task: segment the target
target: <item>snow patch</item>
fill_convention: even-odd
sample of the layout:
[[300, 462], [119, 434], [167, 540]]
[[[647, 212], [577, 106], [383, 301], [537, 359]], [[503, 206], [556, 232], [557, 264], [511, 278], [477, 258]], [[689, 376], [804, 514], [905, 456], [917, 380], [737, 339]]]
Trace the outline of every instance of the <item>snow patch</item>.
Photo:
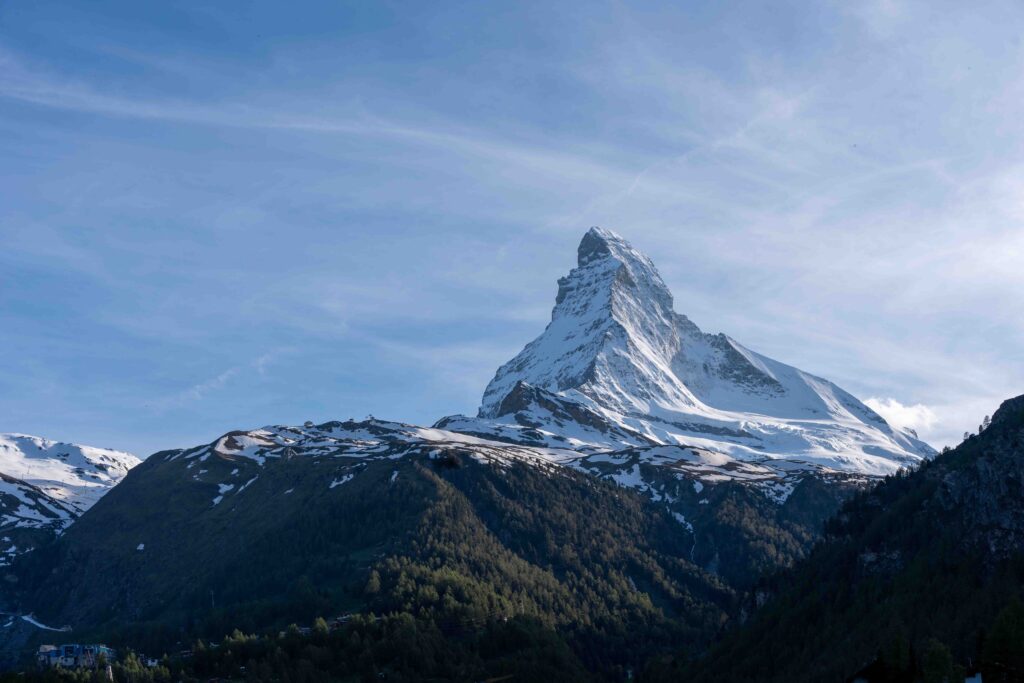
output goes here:
[[212, 506], [217, 506], [223, 499], [225, 494], [229, 492], [234, 488], [233, 484], [222, 484], [218, 484], [219, 494], [213, 498]]
[[329, 487], [331, 489], [344, 484], [354, 478], [355, 474], [345, 474], [342, 478], [338, 479], [332, 481]]
[[691, 523], [686, 520], [685, 516], [677, 512], [672, 512], [672, 516], [682, 525], [689, 531], [692, 533], [694, 529]]
[[60, 632], [68, 632], [72, 629], [68, 626], [57, 628], [51, 627], [44, 624], [35, 619], [33, 615], [22, 615], [21, 618], [28, 623], [40, 629], [49, 631]]

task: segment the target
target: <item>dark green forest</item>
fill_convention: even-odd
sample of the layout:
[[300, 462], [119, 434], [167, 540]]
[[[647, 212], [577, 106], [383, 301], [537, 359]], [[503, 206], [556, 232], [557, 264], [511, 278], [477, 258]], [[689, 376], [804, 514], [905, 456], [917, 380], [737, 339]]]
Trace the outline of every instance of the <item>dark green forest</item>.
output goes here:
[[[699, 648], [724, 624], [737, 602], [737, 591], [688, 560], [693, 540], [670, 514], [635, 493], [581, 473], [550, 474], [525, 465], [500, 469], [466, 460], [404, 462], [393, 486], [384, 486], [395, 464], [362, 473], [346, 496], [324, 497], [322, 504], [297, 505], [283, 518], [258, 518], [241, 553], [231, 554], [233, 542], [217, 546], [216, 534], [197, 529], [185, 554], [177, 551], [160, 557], [160, 563], [142, 565], [128, 550], [118, 558], [82, 545], [95, 531], [85, 524], [54, 549], [59, 571], [34, 575], [28, 570], [56, 560], [39, 552], [22, 568], [25, 593], [45, 592], [67, 580], [67, 590], [53, 590], [57, 624], [66, 600], [91, 600], [100, 616], [92, 627], [74, 632], [78, 642], [102, 641], [152, 654], [168, 651], [197, 638], [214, 641], [236, 629], [249, 633], [267, 633], [291, 623], [312, 624], [316, 618], [362, 611], [409, 624], [459, 652], [477, 645], [450, 637], [450, 631], [517, 627], [515, 638], [528, 637], [565, 653], [564, 660], [618, 679], [627, 668], [639, 668], [650, 655], [683, 646]], [[80, 576], [104, 577], [125, 592], [82, 593]], [[158, 595], [137, 600], [154, 606], [140, 609], [130, 602], [133, 592], [155, 584]], [[120, 529], [129, 549], [142, 529]], [[167, 582], [179, 592], [168, 593]]]
[[[277, 634], [265, 636], [245, 635], [238, 631], [216, 643], [197, 641], [184, 653], [161, 657], [158, 666], [148, 667], [131, 651], [111, 666], [116, 683], [225, 680], [312, 683], [331, 681], [453, 681], [466, 680], [585, 681], [594, 679], [558, 634], [530, 617], [481, 622], [426, 622], [405, 614], [374, 618], [356, 616], [334, 631], [320, 618], [307, 634], [294, 625]], [[0, 675], [0, 681], [80, 682], [108, 680], [104, 671], [50, 669]], [[619, 679], [626, 677], [626, 671], [616, 671]]]
[[705, 657], [680, 658], [663, 668], [659, 678], [704, 681], [842, 681], [858, 671], [873, 681], [927, 681], [962, 680], [963, 673], [981, 671], [985, 681], [1024, 681], [1024, 457], [1024, 396], [1004, 403], [987, 428], [912, 472], [901, 472], [851, 500], [826, 526], [826, 538], [797, 569], [766, 578], [755, 589], [755, 594], [772, 597], [748, 624], [730, 634]]

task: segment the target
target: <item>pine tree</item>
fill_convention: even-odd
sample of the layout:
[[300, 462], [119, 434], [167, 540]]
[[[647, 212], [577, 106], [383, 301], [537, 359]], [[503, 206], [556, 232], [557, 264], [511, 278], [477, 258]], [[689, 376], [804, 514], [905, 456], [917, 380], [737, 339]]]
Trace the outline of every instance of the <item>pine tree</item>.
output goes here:
[[372, 570], [365, 587], [364, 592], [368, 595], [375, 595], [379, 593], [381, 589], [381, 581], [379, 573], [375, 570]]
[[983, 680], [987, 683], [1016, 682], [1024, 680], [1024, 608], [1019, 601], [1013, 600], [996, 617], [984, 646], [982, 668]]
[[956, 673], [954, 667], [952, 656], [948, 648], [941, 642], [933, 638], [928, 641], [923, 655], [922, 668], [923, 679], [924, 683], [954, 683]]

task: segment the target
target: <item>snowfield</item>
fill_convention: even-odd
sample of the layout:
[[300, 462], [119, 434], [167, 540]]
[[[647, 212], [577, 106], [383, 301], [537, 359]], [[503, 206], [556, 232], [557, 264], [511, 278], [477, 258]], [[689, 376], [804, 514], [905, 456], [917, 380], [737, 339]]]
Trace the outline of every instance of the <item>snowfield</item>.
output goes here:
[[134, 455], [114, 450], [57, 442], [39, 437], [20, 434], [0, 434], [0, 566], [8, 564], [15, 556], [32, 548], [25, 534], [32, 530], [38, 533], [61, 533], [79, 516], [122, 479], [130, 469], [140, 462]]
[[52, 441], [44, 438], [20, 434], [0, 434], [0, 473], [35, 486], [52, 498], [66, 504], [80, 513], [85, 511], [141, 461], [132, 454], [113, 450]]

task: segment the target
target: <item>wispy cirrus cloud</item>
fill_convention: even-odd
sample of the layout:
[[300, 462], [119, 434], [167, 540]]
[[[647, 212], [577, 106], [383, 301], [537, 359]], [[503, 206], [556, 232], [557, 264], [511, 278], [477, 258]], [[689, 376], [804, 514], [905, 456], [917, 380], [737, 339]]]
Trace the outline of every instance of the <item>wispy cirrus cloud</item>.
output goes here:
[[236, 377], [242, 370], [238, 367], [232, 367], [205, 381], [195, 384], [176, 396], [178, 401], [187, 400], [197, 401], [204, 398], [209, 394], [224, 388], [232, 378]]
[[242, 365], [237, 365], [227, 368], [213, 376], [193, 384], [188, 387], [168, 396], [149, 401], [147, 405], [161, 413], [173, 409], [179, 409], [192, 403], [201, 402], [216, 395], [229, 387], [237, 380], [242, 379], [248, 372], [260, 376], [265, 376], [272, 363], [284, 353], [292, 351], [287, 349], [262, 354], [250, 362]]
[[364, 107], [341, 103], [341, 113], [302, 113], [303, 109], [315, 111], [321, 107], [311, 106], [286, 109], [269, 106], [261, 101], [225, 100], [212, 103], [185, 99], [157, 99], [110, 94], [90, 84], [56, 76], [26, 64], [24, 59], [11, 51], [0, 49], [0, 97], [56, 109], [107, 116], [151, 120], [179, 124], [265, 130], [290, 131], [324, 135], [387, 138], [402, 144], [421, 145], [473, 157], [484, 158], [564, 177], [579, 177], [623, 184], [629, 180], [629, 171], [589, 158], [583, 150], [568, 151], [522, 140], [517, 141], [471, 128], [466, 122], [439, 120], [428, 112], [409, 111], [411, 118], [434, 119], [433, 126], [415, 125], [401, 119], [387, 118], [372, 113]]

